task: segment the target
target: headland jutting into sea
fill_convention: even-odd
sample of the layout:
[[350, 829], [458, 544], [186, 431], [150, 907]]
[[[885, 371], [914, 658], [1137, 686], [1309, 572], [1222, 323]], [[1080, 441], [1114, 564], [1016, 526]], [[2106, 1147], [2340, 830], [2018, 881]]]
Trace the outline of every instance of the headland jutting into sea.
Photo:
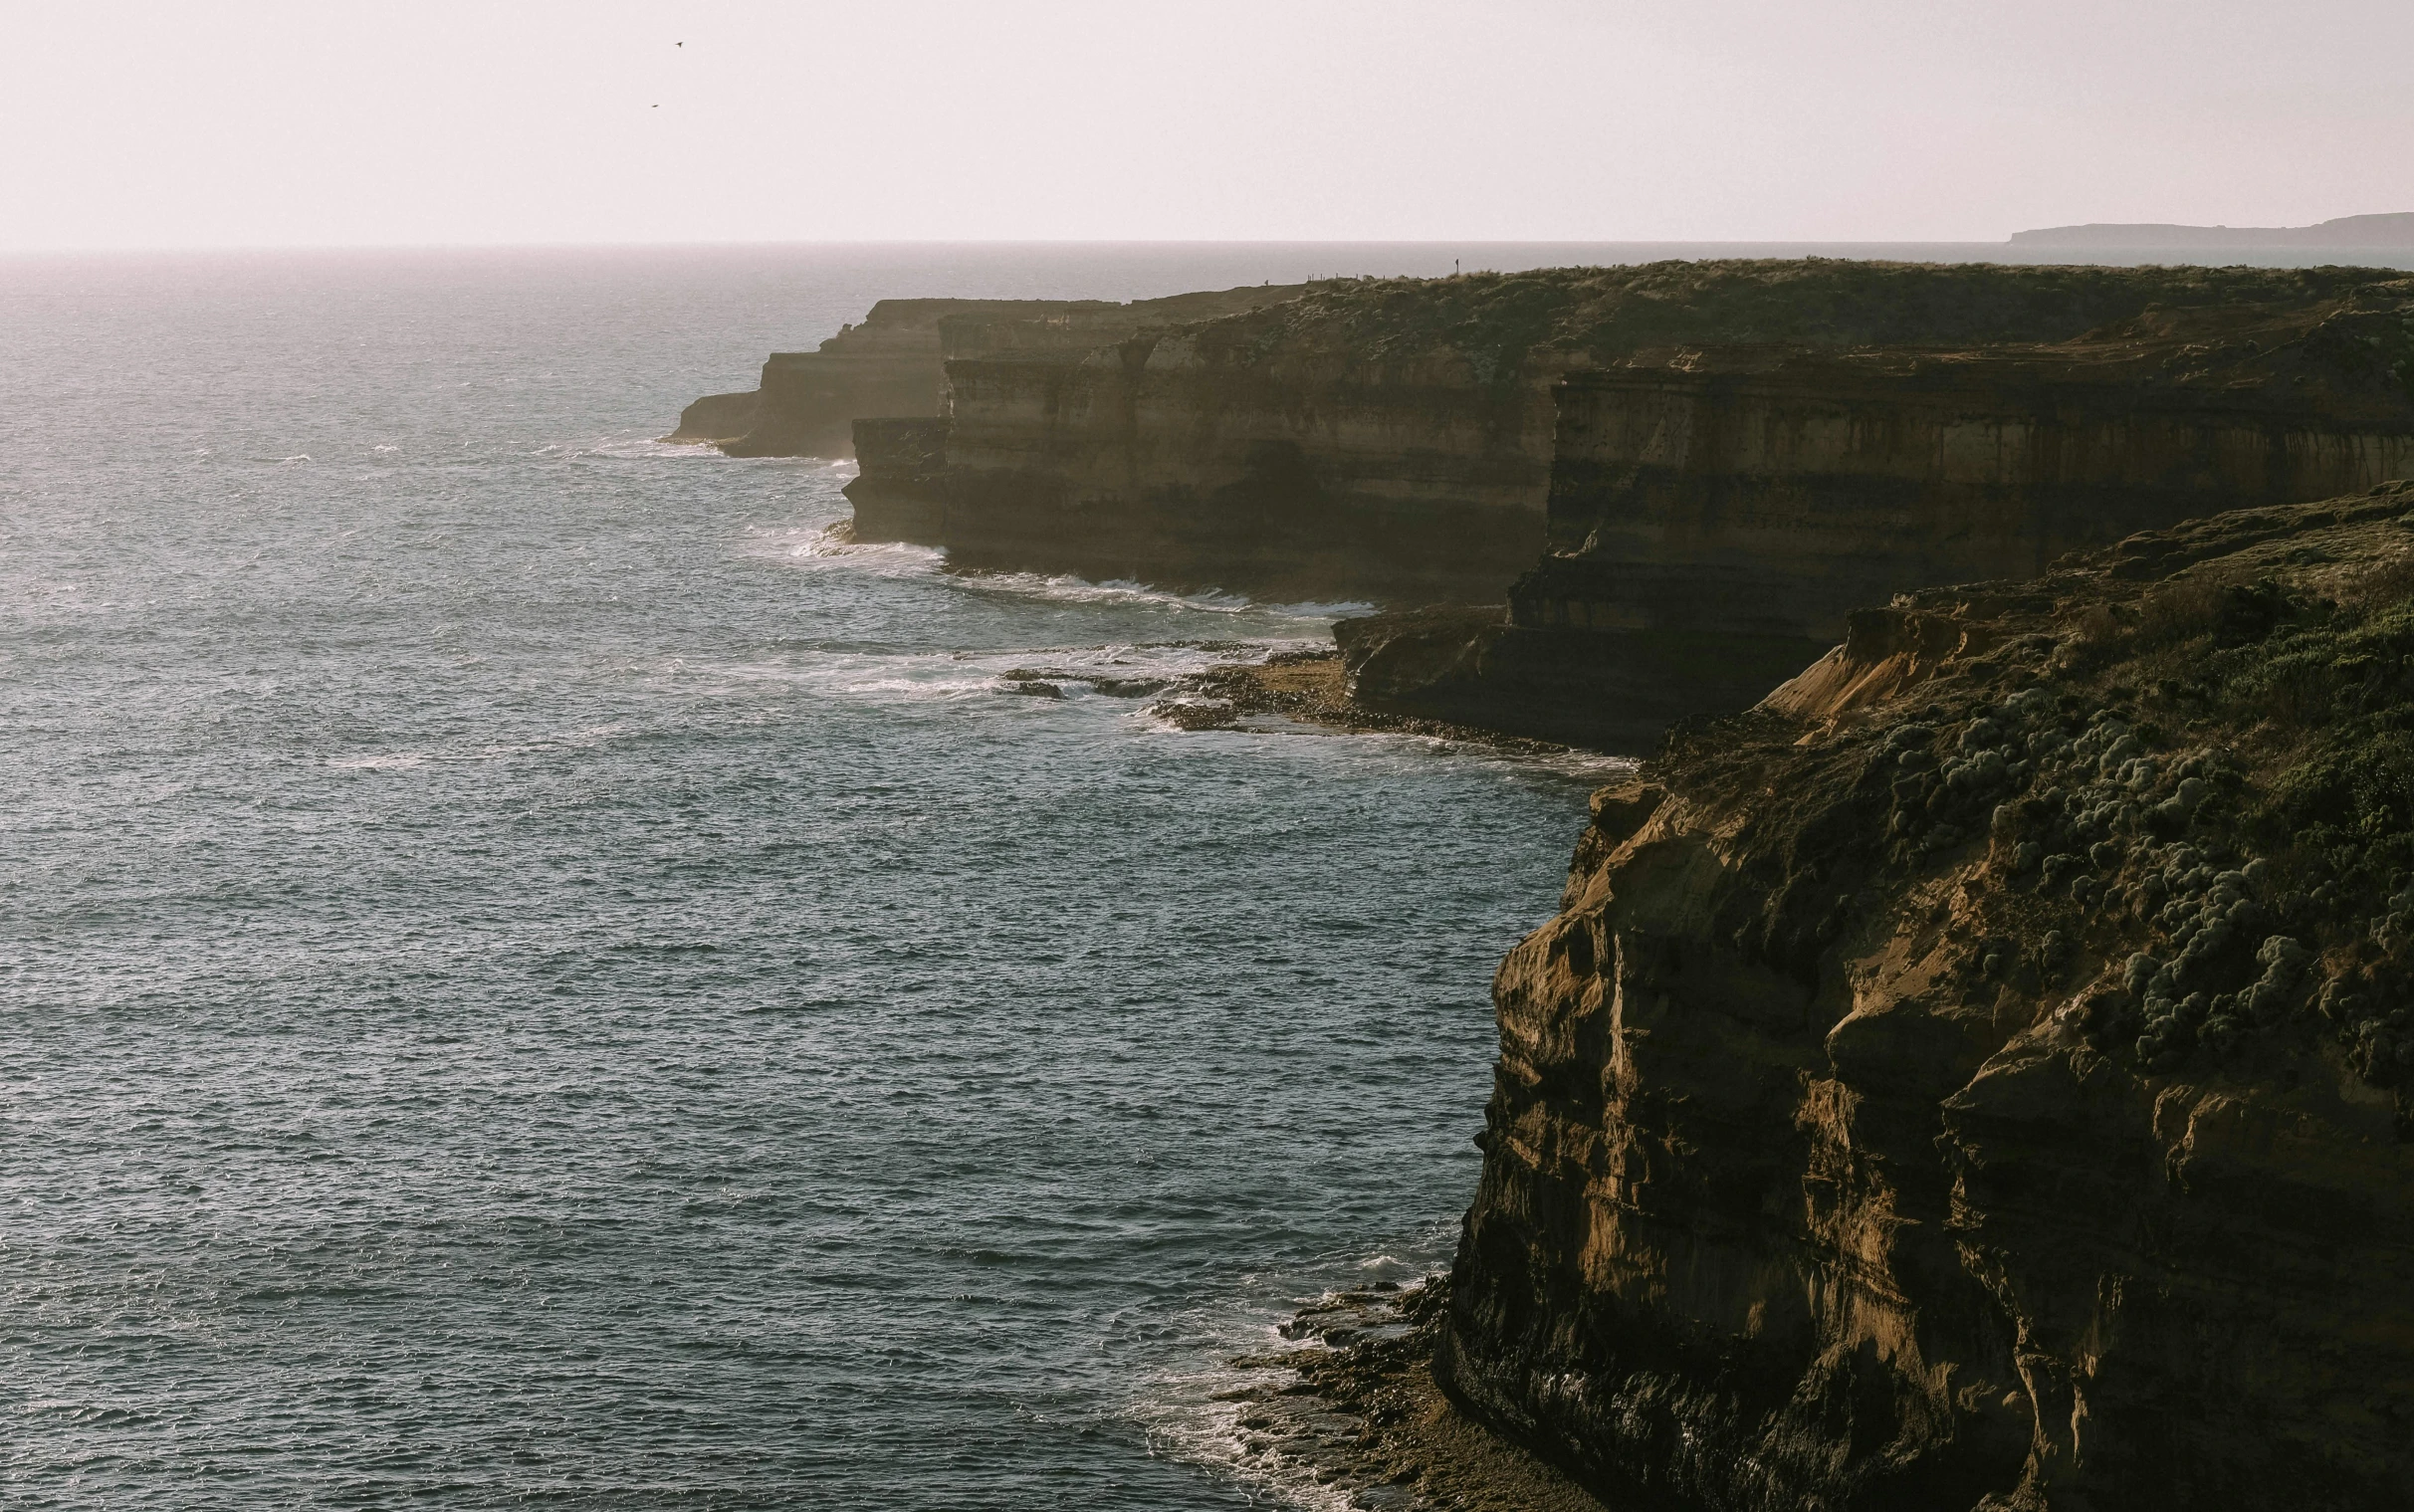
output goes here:
[[1365, 1295], [1303, 1318], [1298, 1384], [1243, 1414], [1252, 1454], [1311, 1463], [1363, 1505], [2016, 1509], [2405, 1507], [2414, 1495], [2414, 287], [2392, 270], [1951, 266], [1816, 261], [1691, 263], [1234, 290], [1134, 304], [887, 301], [815, 352], [774, 355], [757, 392], [698, 400], [677, 434], [743, 453], [854, 451], [855, 536], [941, 546], [952, 563], [1380, 605], [1340, 628], [1335, 662], [1223, 674], [1229, 695], [1340, 722], [1417, 721], [1651, 756], [1639, 780], [1597, 793], [1557, 916], [1510, 954], [1494, 982], [1501, 1043], [1477, 1188], [1451, 1275], [1409, 1297]]

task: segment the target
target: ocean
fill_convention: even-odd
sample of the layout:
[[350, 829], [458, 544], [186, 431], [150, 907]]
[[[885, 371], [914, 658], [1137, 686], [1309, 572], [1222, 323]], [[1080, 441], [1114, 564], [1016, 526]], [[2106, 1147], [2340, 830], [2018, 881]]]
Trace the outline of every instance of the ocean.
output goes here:
[[261, 254], [0, 260], [0, 1472], [12, 1505], [1203, 1509], [1319, 1502], [1314, 1486], [1247, 1479], [1231, 1457], [1232, 1356], [1277, 1346], [1274, 1325], [1325, 1290], [1439, 1268], [1472, 1188], [1493, 1044], [1487, 982], [1499, 954], [1551, 912], [1601, 761], [1518, 759], [1412, 738], [1171, 730], [1130, 697], [1016, 697], [1006, 672], [1058, 669], [1143, 680], [1321, 640], [1346, 605], [1278, 604], [1029, 576], [950, 574], [931, 551], [844, 542], [843, 465], [739, 459], [656, 442], [691, 397], [749, 386], [765, 351], [809, 346], [886, 295], [1138, 297], [1302, 277], [1623, 260], [1684, 249], [1141, 245]]
[[1596, 767], [1516, 761], [1415, 739], [1170, 730], [1129, 697], [1014, 697], [1001, 673], [1043, 667], [1157, 677], [1323, 638], [1337, 607], [947, 571], [931, 551], [833, 540], [847, 468], [813, 460], [740, 461], [653, 441], [697, 393], [748, 386], [765, 350], [808, 345], [889, 293], [1141, 295], [1299, 275], [1323, 248], [319, 254], [0, 261], [0, 1472], [10, 1505], [1225, 1508], [1309, 1497], [1228, 1467], [1229, 1359], [1321, 1290], [1441, 1265], [1475, 1178], [1496, 957], [1551, 911]]

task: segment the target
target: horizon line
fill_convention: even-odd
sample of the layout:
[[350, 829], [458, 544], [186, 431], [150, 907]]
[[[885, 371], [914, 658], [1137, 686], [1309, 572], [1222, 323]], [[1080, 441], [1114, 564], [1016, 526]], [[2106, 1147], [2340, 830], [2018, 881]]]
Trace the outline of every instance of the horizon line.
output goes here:
[[388, 242], [226, 242], [0, 246], [0, 257], [227, 253], [770, 249], [790, 247], [1145, 247], [1228, 246], [1233, 247], [1338, 246], [1362, 247], [1709, 246], [1851, 246], [2009, 247], [2007, 239], [1884, 237], [1849, 238], [1767, 237], [1492, 237], [1477, 238], [1404, 237], [900, 237], [650, 240], [402, 241]]

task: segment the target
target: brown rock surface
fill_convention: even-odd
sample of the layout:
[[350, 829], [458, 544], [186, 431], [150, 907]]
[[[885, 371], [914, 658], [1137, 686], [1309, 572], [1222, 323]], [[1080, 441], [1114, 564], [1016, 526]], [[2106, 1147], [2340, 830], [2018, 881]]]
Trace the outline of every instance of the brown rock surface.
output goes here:
[[1687, 264], [1319, 285], [1283, 304], [1091, 347], [998, 349], [950, 361], [948, 423], [936, 467], [868, 462], [852, 493], [872, 527], [945, 547], [955, 563], [1393, 606], [1510, 601], [1509, 628], [1481, 626], [1444, 645], [1396, 625], [1360, 683], [1372, 708], [1645, 750], [1672, 716], [1739, 709], [1832, 644], [1846, 609], [1935, 581], [2039, 570], [2056, 555], [2220, 508], [2325, 497], [2414, 467], [2414, 283], [2390, 271], [1952, 267], [1809, 261]]
[[1752, 714], [1678, 735], [1636, 783], [1602, 794], [1558, 915], [1506, 959], [1495, 982], [1502, 1050], [1436, 1373], [1458, 1403], [1619, 1506], [1753, 1509], [2396, 1508], [2414, 1504], [2414, 486], [2320, 504], [2233, 513], [2133, 539], [2028, 582], [1920, 592], [1854, 620], [1847, 643]]
[[1185, 730], [1228, 729], [1268, 719], [1340, 733], [1410, 735], [1532, 756], [1564, 756], [1563, 745], [1504, 735], [1487, 728], [1382, 713], [1352, 697], [1345, 681], [1343, 655], [1333, 651], [1294, 651], [1274, 654], [1262, 661], [1225, 664], [1183, 679], [1164, 691], [1169, 695], [1152, 706], [1150, 712]]
[[1302, 1311], [1284, 1331], [1308, 1347], [1274, 1356], [1243, 1358], [1237, 1365], [1274, 1367], [1289, 1378], [1280, 1386], [1252, 1390], [1241, 1404], [1236, 1422], [1240, 1465], [1256, 1477], [1281, 1486], [1312, 1482], [1371, 1512], [1604, 1512], [1602, 1504], [1562, 1472], [1472, 1420], [1437, 1389], [1429, 1365], [1447, 1287], [1434, 1285], [1350, 1292], [1331, 1296]]
[[1630, 751], [1648, 750], [1670, 719], [1742, 709], [1842, 635], [1847, 611], [1925, 584], [2040, 573], [2059, 555], [2222, 510], [2320, 499], [2414, 473], [2414, 279], [2374, 274], [2338, 288], [2154, 308], [2066, 341], [1965, 349], [1733, 346], [1650, 351], [1560, 384], [1546, 553], [1510, 590], [1507, 622], [1461, 632], [1397, 620], [1357, 674], [1364, 695], [1380, 707]]
[[933, 417], [942, 412], [946, 358], [988, 352], [1085, 351], [1101, 343], [1125, 339], [1144, 327], [1210, 319], [1294, 298], [1300, 288], [1265, 286], [1134, 302], [900, 299], [877, 302], [860, 324], [850, 324], [809, 352], [772, 352], [763, 368], [760, 389], [751, 393], [706, 396], [687, 407], [669, 440], [711, 442], [734, 456], [851, 456], [856, 419]]

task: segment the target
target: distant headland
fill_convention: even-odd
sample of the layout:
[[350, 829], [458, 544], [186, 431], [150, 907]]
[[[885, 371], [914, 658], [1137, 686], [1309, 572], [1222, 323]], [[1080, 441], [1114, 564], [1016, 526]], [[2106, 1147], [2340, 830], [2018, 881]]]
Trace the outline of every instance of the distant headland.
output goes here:
[[2014, 233], [2008, 240], [2010, 245], [2138, 248], [2184, 247], [2259, 248], [2308, 247], [2374, 248], [2414, 246], [2414, 212], [2345, 216], [2304, 227], [2244, 227], [2097, 223], [2027, 230]]

